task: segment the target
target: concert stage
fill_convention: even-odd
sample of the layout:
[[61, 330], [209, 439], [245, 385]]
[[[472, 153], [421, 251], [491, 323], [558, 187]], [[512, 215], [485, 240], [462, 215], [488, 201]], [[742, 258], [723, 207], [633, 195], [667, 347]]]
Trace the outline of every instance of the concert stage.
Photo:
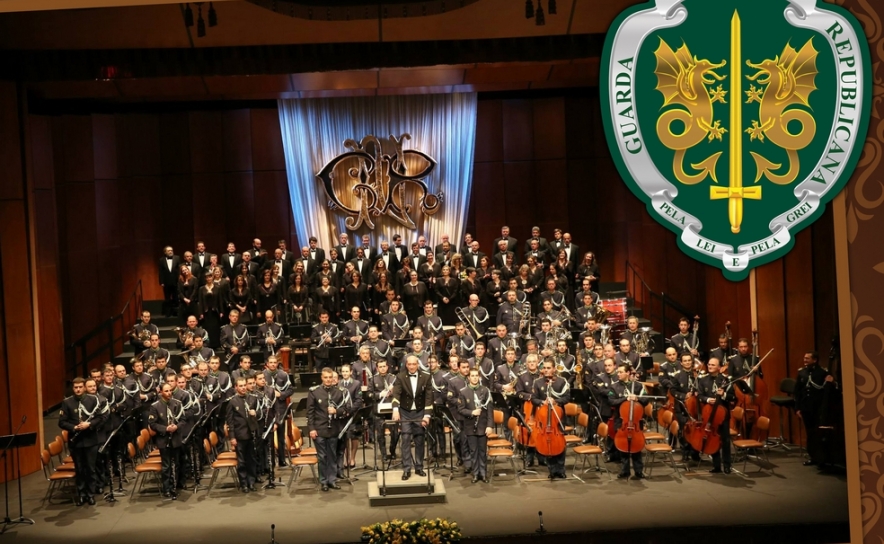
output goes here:
[[[47, 487], [41, 472], [28, 476], [23, 480], [24, 515], [37, 521], [35, 526], [16, 526], [7, 532], [10, 542], [68, 543], [75, 540], [107, 543], [173, 540], [177, 542], [249, 543], [270, 541], [269, 525], [276, 524], [276, 540], [281, 544], [359, 542], [361, 525], [392, 518], [444, 517], [458, 522], [467, 538], [497, 535], [532, 535], [538, 527], [538, 511], [542, 511], [548, 533], [597, 533], [591, 540], [608, 542], [619, 536], [632, 541], [683, 539], [687, 530], [711, 526], [730, 527], [714, 537], [706, 530], [699, 530], [694, 541], [783, 542], [799, 535], [804, 542], [847, 542], [847, 489], [845, 475], [821, 474], [813, 467], [802, 467], [803, 457], [797, 453], [786, 454], [775, 452], [770, 454], [775, 471], [753, 472], [758, 467], [749, 462], [748, 475], [712, 475], [672, 477], [669, 467], [655, 465], [651, 481], [621, 481], [587, 472], [584, 484], [577, 480], [522, 483], [500, 476], [490, 484], [471, 484], [467, 476], [446, 483], [447, 503], [416, 508], [403, 506], [372, 508], [368, 504], [367, 485], [376, 479], [373, 473], [363, 475], [352, 487], [344, 484], [342, 490], [325, 493], [311, 486], [307, 469], [296, 492], [286, 488], [243, 495], [232, 490], [213, 490], [212, 496], [182, 492], [176, 502], [163, 502], [153, 494], [130, 501], [127, 495], [111, 506], [98, 498], [96, 507], [76, 507], [71, 503], [44, 506], [41, 501]], [[57, 421], [54, 415], [45, 419], [47, 440], [57, 435]], [[738, 526], [786, 524], [794, 528], [754, 530]], [[562, 536], [557, 542], [590, 541], [586, 536]], [[14, 482], [9, 492], [14, 511], [17, 501]], [[288, 470], [283, 470], [283, 482], [288, 481]], [[523, 541], [515, 536], [506, 542]], [[365, 455], [371, 463], [370, 448]]]

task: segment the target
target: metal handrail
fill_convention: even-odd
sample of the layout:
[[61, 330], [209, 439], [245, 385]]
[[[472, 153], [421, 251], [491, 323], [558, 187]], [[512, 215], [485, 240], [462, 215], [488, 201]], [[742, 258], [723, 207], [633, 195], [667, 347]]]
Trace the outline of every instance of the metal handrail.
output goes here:
[[69, 345], [66, 350], [67, 369], [68, 379], [72, 380], [75, 376], [85, 376], [88, 372], [89, 364], [101, 357], [108, 361], [112, 360], [115, 355], [122, 352], [126, 339], [126, 334], [139, 319], [143, 306], [143, 294], [142, 281], [139, 279], [121, 311], [116, 315], [112, 316]]
[[[628, 293], [637, 307], [642, 309], [643, 314], [647, 316], [653, 328], [661, 332], [664, 338], [668, 338], [670, 330], [674, 335], [678, 328], [678, 320], [683, 316], [691, 316], [696, 314], [688, 310], [679, 302], [663, 292], [655, 292], [647, 283], [633, 264], [626, 260], [626, 280]], [[677, 316], [670, 317], [671, 312], [675, 312]]]

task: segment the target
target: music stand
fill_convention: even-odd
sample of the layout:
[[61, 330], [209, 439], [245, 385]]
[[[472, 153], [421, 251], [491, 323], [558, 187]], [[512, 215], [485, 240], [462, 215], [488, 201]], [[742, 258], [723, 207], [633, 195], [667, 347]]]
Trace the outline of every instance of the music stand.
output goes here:
[[[6, 502], [6, 513], [3, 523], [3, 527], [0, 533], [1, 535], [11, 526], [20, 524], [35, 525], [34, 520], [22, 517], [22, 498], [21, 485], [20, 456], [17, 452], [20, 448], [32, 446], [36, 444], [37, 432], [31, 432], [29, 433], [0, 436], [0, 445], [4, 459], [4, 475], [6, 480], [4, 485]], [[12, 520], [9, 516], [8, 485], [10, 481], [8, 471], [8, 452], [12, 449], [16, 450], [15, 459], [15, 472], [13, 475], [17, 474], [19, 503], [19, 517]]]
[[310, 340], [312, 329], [312, 325], [308, 324], [290, 324], [288, 327], [288, 334], [291, 341], [301, 341]]
[[[363, 406], [352, 415], [338, 436], [339, 441], [344, 439], [344, 459], [346, 463], [347, 471], [347, 477], [342, 480], [352, 485], [354, 481], [359, 481], [357, 476], [350, 477], [350, 465], [349, 461], [350, 447], [350, 439], [348, 431], [357, 421], [361, 423], [371, 417], [372, 410], [373, 406]], [[370, 470], [362, 474], [373, 472], [373, 470]]]
[[328, 347], [328, 356], [329, 366], [335, 369], [339, 368], [344, 364], [352, 362], [356, 357], [356, 345], [350, 345], [346, 346]]
[[321, 384], [322, 382], [321, 377], [321, 373], [317, 372], [313, 373], [299, 373], [299, 377], [301, 385], [309, 390], [310, 388]]

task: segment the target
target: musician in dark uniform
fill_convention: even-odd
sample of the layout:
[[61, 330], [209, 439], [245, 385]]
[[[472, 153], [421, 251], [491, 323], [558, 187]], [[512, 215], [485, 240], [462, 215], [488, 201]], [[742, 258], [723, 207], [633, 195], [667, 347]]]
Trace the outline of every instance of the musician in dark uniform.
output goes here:
[[469, 361], [460, 359], [455, 355], [449, 355], [448, 393], [446, 403], [455, 420], [457, 426], [461, 428], [461, 432], [454, 435], [454, 447], [458, 462], [458, 466], [465, 465], [465, 473], [469, 474], [472, 470], [468, 463], [471, 457], [466, 435], [463, 431], [464, 419], [459, 410], [459, 396], [462, 389], [467, 387], [470, 369]]
[[164, 358], [168, 361], [170, 358], [170, 352], [164, 348], [160, 347], [160, 339], [158, 333], [153, 333], [150, 337], [148, 347], [140, 352], [136, 357], [138, 359], [146, 363], [149, 368], [154, 366], [156, 362], [160, 357]]
[[[98, 389], [98, 393], [109, 406], [109, 414], [102, 427], [105, 432], [105, 438], [102, 443], [106, 442], [108, 437], [120, 426], [131, 411], [131, 405], [129, 397], [122, 388], [122, 384], [116, 382], [114, 369], [106, 366], [102, 374], [102, 382]], [[104, 466], [110, 466], [112, 470], [107, 474], [112, 489], [114, 471], [122, 471], [127, 439], [123, 428], [119, 430], [110, 440], [107, 447], [98, 462], [98, 472], [104, 475]]]
[[484, 343], [480, 341], [481, 342], [476, 342], [475, 351], [475, 356], [469, 359], [470, 368], [478, 368], [480, 371], [480, 375], [483, 384], [487, 387], [492, 388], [495, 366], [493, 360], [486, 356], [486, 348]]
[[278, 370], [278, 361], [276, 356], [270, 356], [266, 362], [264, 374], [267, 386], [271, 387], [274, 391], [267, 417], [274, 419], [277, 425], [276, 432], [278, 463], [280, 467], [286, 466], [285, 425], [285, 420], [288, 410], [288, 400], [294, 392], [294, 387], [289, 376], [286, 372]]
[[519, 332], [520, 324], [522, 317], [523, 305], [517, 302], [517, 295], [515, 290], [509, 290], [506, 294], [506, 301], [502, 303], [499, 307], [496, 318], [496, 322], [498, 326], [504, 325], [508, 333]]
[[283, 336], [284, 332], [281, 326], [274, 322], [274, 311], [268, 310], [264, 313], [265, 321], [258, 329], [256, 335], [258, 345], [262, 351], [266, 361], [269, 355], [275, 355], [279, 348], [283, 346]]
[[[564, 416], [564, 405], [570, 401], [570, 388], [564, 379], [556, 376], [554, 364], [550, 359], [543, 362], [542, 378], [534, 381], [531, 401], [536, 409], [545, 404], [562, 407]], [[566, 479], [565, 466], [566, 449], [559, 454], [547, 457], [546, 461], [549, 472], [549, 479]], [[556, 420], [556, 415], [552, 413], [553, 425], [563, 426], [563, 421]]]
[[498, 324], [496, 328], [496, 336], [488, 341], [487, 354], [497, 366], [505, 360], [505, 352], [508, 347], [512, 347], [516, 355], [517, 359], [521, 357], [521, 350], [516, 339], [512, 337], [508, 338], [507, 328], [505, 324]]
[[680, 370], [680, 358], [677, 349], [671, 346], [666, 348], [664, 353], [665, 361], [660, 364], [658, 378], [661, 394], [665, 396], [669, 390], [671, 377]]
[[241, 491], [245, 493], [256, 491], [255, 485], [257, 478], [257, 461], [255, 455], [254, 439], [260, 431], [257, 419], [256, 398], [250, 398], [247, 394], [246, 378], [238, 378], [235, 385], [236, 393], [229, 403], [226, 419], [231, 446], [235, 447], [237, 458], [237, 473]]
[[176, 374], [167, 364], [167, 358], [161, 356], [156, 359], [155, 367], [149, 371], [153, 382], [159, 386], [160, 384], [165, 383], [167, 376]]
[[714, 357], [722, 361], [728, 361], [731, 356], [735, 355], [738, 352], [733, 348], [728, 349], [729, 339], [726, 333], [722, 333], [718, 339], [718, 347], [709, 351], [709, 357]]
[[316, 446], [319, 469], [320, 481], [323, 491], [326, 492], [330, 489], [341, 489], [336, 480], [338, 474], [337, 453], [338, 436], [352, 410], [352, 405], [348, 391], [335, 385], [335, 371], [325, 366], [322, 370], [322, 385], [312, 388], [307, 397], [307, 424], [310, 437]]
[[433, 302], [428, 300], [424, 304], [424, 314], [416, 319], [416, 324], [421, 327], [425, 334], [425, 340], [433, 346], [433, 351], [440, 341], [444, 338], [443, 323], [440, 317], [434, 314]]
[[699, 339], [690, 330], [690, 319], [683, 317], [678, 321], [679, 332], [670, 339], [670, 345], [678, 350], [679, 353], [689, 352], [695, 357], [699, 357], [698, 344]]
[[[409, 356], [406, 361], [406, 370], [400, 373], [394, 385], [393, 394], [393, 421], [401, 421], [403, 481], [409, 479], [412, 469], [416, 475], [426, 477], [423, 468], [424, 446], [424, 430], [429, 424], [433, 407], [433, 390], [430, 384], [430, 375], [418, 372], [418, 359], [414, 356]], [[415, 444], [414, 459], [411, 451], [412, 439]]]
[[177, 500], [177, 486], [184, 469], [183, 463], [182, 448], [183, 435], [178, 424], [185, 416], [182, 403], [172, 397], [173, 388], [171, 384], [165, 383], [160, 386], [160, 394], [161, 398], [151, 405], [148, 418], [150, 429], [155, 432], [154, 441], [160, 451], [162, 463], [162, 479], [163, 497]]
[[[748, 339], [744, 338], [739, 338], [737, 346], [737, 353], [731, 356], [727, 361], [727, 367], [728, 375], [733, 379], [739, 378], [747, 375], [752, 368], [757, 363], [753, 351]], [[760, 366], [757, 370], [758, 376], [763, 378], [762, 368]]]
[[178, 472], [176, 489], [184, 489], [188, 474], [192, 474], [192, 456], [188, 454], [195, 449], [201, 447], [201, 443], [195, 439], [194, 428], [201, 414], [201, 405], [196, 394], [188, 388], [187, 379], [183, 374], [167, 378], [171, 384], [173, 379], [175, 387], [172, 393], [173, 398], [181, 402], [184, 412], [184, 418], [178, 424], [183, 441], [188, 441], [182, 444], [183, 451], [182, 456], [183, 460], [181, 468]]
[[[615, 360], [611, 357], [605, 357], [603, 360], [603, 371], [594, 376], [590, 384], [590, 390], [598, 402], [599, 415], [600, 415], [602, 422], [608, 422], [613, 416], [613, 408], [609, 400], [610, 398], [609, 392], [611, 385], [618, 381]], [[614, 445], [613, 436], [613, 426], [609, 426], [608, 436], [604, 445], [606, 460], [614, 462], [619, 461], [620, 456]]]
[[[676, 370], [669, 370], [667, 381], [667, 391], [675, 398], [675, 417], [679, 424], [680, 432], [679, 439], [684, 461], [690, 458], [695, 461], [699, 461], [699, 452], [695, 451], [684, 437], [684, 430], [689, 418], [698, 416], [698, 414], [688, 414], [684, 403], [691, 396], [698, 397], [698, 380], [693, 371], [693, 358], [690, 353], [683, 353], [679, 358], [680, 367]], [[669, 351], [675, 348], [667, 348], [667, 356]], [[671, 443], [671, 444], [675, 449], [675, 445]]]
[[130, 343], [133, 347], [136, 356], [146, 349], [150, 347], [150, 336], [154, 334], [159, 335], [159, 328], [154, 324], [150, 323], [151, 317], [151, 313], [146, 310], [142, 312], [141, 322], [135, 325], [130, 336]]
[[255, 375], [256, 371], [251, 368], [251, 359], [249, 355], [242, 355], [239, 359], [239, 367], [231, 372], [230, 376], [234, 383], [237, 378], [248, 378]]
[[[350, 365], [344, 364], [341, 368], [341, 378], [337, 386], [346, 390], [351, 402], [351, 407], [350, 416], [363, 407], [362, 381], [362, 377], [353, 373]], [[356, 456], [359, 446], [359, 438], [362, 431], [361, 427], [351, 425], [347, 432], [344, 440], [339, 442], [338, 447], [338, 467], [339, 475], [342, 474], [345, 467], [344, 453], [349, 447], [349, 457], [346, 461], [350, 468], [356, 467]], [[349, 439], [349, 444], [345, 441]]]
[[178, 349], [184, 350], [193, 347], [193, 339], [198, 337], [202, 338], [204, 343], [208, 343], [209, 339], [209, 335], [205, 330], [198, 326], [198, 321], [196, 316], [190, 315], [186, 321], [186, 327], [182, 330], [178, 330], [178, 339], [176, 343]]
[[[516, 395], [520, 402], [517, 406], [517, 410], [521, 412], [524, 402], [531, 401], [534, 389], [534, 382], [543, 377], [539, 368], [540, 356], [536, 353], [532, 353], [527, 355], [525, 362], [526, 371], [518, 376], [518, 380], [516, 384]], [[526, 446], [525, 455], [525, 466], [529, 468], [534, 466], [535, 462], [536, 452], [536, 448]]]
[[318, 367], [323, 367], [328, 364], [328, 348], [333, 345], [336, 339], [339, 335], [338, 327], [334, 324], [330, 322], [330, 315], [328, 311], [323, 309], [319, 314], [319, 323], [316, 324], [311, 331], [311, 342], [315, 344], [316, 348], [314, 351], [314, 364]]
[[[374, 411], [374, 421], [375, 443], [381, 455], [382, 462], [386, 464], [389, 458], [394, 458], [399, 439], [399, 425], [386, 425], [386, 421], [392, 418], [391, 414], [379, 414], [376, 407]], [[379, 361], [377, 368], [377, 374], [370, 379], [368, 390], [368, 397], [376, 404], [392, 402], [393, 386], [397, 378], [389, 372], [389, 367], [386, 361]], [[390, 428], [391, 447], [387, 452], [385, 428]]]
[[699, 378], [699, 399], [701, 404], [722, 404], [726, 410], [726, 416], [719, 430], [721, 442], [720, 450], [712, 455], [713, 465], [712, 473], [731, 473], [731, 455], [729, 425], [731, 404], [737, 400], [732, 384], [728, 384], [728, 378], [720, 373], [720, 363], [718, 359], [710, 358], [707, 362], [707, 375]]
[[553, 356], [557, 371], [559, 376], [563, 377], [569, 384], [572, 388], [576, 378], [575, 370], [576, 361], [575, 357], [568, 352], [568, 341], [561, 339], [556, 342], [556, 351]]
[[834, 384], [834, 379], [828, 370], [819, 365], [819, 356], [816, 351], [804, 353], [803, 361], [805, 366], [799, 370], [794, 393], [796, 408], [796, 415], [801, 418], [807, 432], [807, 451], [810, 458], [804, 462], [805, 466], [816, 465], [822, 462], [822, 448], [820, 428], [819, 429], [821, 410], [824, 394], [824, 386], [828, 383]]
[[228, 369], [237, 365], [237, 360], [241, 352], [247, 349], [251, 344], [251, 338], [245, 326], [239, 322], [240, 314], [238, 310], [234, 309], [229, 312], [229, 324], [225, 325], [221, 328], [221, 335], [220, 340], [221, 346], [228, 355], [226, 361]]
[[349, 344], [360, 345], [368, 335], [369, 325], [367, 321], [360, 319], [360, 308], [355, 306], [350, 308], [351, 319], [345, 322], [342, 327], [343, 333], [343, 341]]
[[468, 331], [473, 335], [478, 334], [479, 338], [474, 338], [479, 341], [484, 334], [489, 323], [489, 313], [487, 309], [479, 305], [480, 299], [478, 294], [473, 293], [468, 296], [468, 306], [462, 308], [463, 313], [467, 319]]
[[480, 377], [478, 369], [473, 369], [469, 371], [468, 385], [459, 391], [458, 400], [459, 412], [463, 420], [461, 434], [465, 436], [470, 457], [464, 463], [473, 473], [472, 483], [476, 483], [480, 480], [487, 482], [486, 463], [487, 435], [491, 433], [493, 424], [492, 414], [493, 408], [490, 390], [480, 383]]
[[404, 347], [407, 337], [408, 330], [410, 327], [410, 322], [406, 314], [400, 310], [401, 306], [399, 300], [391, 300], [389, 306], [389, 312], [381, 315], [381, 331], [383, 338], [387, 341], [390, 346], [399, 347]]
[[97, 384], [93, 379], [86, 380], [78, 377], [73, 382], [74, 395], [65, 399], [62, 404], [59, 421], [59, 427], [68, 431], [70, 452], [75, 465], [75, 481], [77, 492], [76, 506], [80, 506], [85, 503], [95, 505], [93, 494], [101, 490], [101, 483], [96, 474], [97, 451], [102, 442], [102, 428], [110, 413], [109, 405], [104, 399], [89, 391], [90, 387], [97, 392]]
[[620, 350], [615, 357], [615, 361], [618, 366], [622, 364], [627, 366], [631, 369], [638, 369], [639, 367], [640, 357], [638, 353], [632, 351], [630, 341], [624, 338], [621, 338], [619, 344]]
[[[648, 399], [640, 397], [646, 394], [643, 387], [639, 381], [629, 379], [634, 375], [626, 364], [621, 363], [617, 367], [617, 380], [608, 387], [608, 402], [611, 407], [614, 420], [614, 434], [626, 424], [622, 419], [619, 412], [621, 404], [632, 401], [644, 406], [648, 404]], [[642, 452], [632, 453], [620, 452], [621, 462], [621, 468], [618, 478], [623, 479], [628, 478], [630, 474], [630, 460], [632, 463], [632, 468], [634, 475], [633, 479], [644, 479], [643, 470]], [[639, 428], [636, 432], [641, 433], [643, 429]]]
[[143, 372], [143, 361], [134, 358], [131, 363], [132, 367], [132, 373], [124, 379], [123, 387], [132, 400], [133, 409], [139, 413], [134, 418], [139, 429], [147, 427], [147, 410], [152, 403], [156, 400], [156, 384], [150, 374]]
[[465, 324], [459, 321], [455, 326], [455, 334], [450, 337], [447, 342], [446, 353], [454, 352], [462, 360], [466, 360], [472, 357], [477, 342], [466, 332]]
[[394, 360], [393, 352], [386, 340], [379, 338], [379, 332], [377, 326], [371, 324], [368, 329], [368, 335], [366, 340], [360, 345], [360, 349], [367, 346], [370, 350], [370, 356], [375, 365], [380, 360], [386, 360], [391, 366]]

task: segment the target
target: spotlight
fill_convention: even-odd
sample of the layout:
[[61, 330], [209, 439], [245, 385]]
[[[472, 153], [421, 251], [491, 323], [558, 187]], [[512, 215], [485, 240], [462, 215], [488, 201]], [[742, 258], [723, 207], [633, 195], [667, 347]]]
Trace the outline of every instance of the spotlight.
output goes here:
[[205, 22], [202, 16], [201, 7], [202, 3], [197, 3], [198, 8], [197, 31], [197, 36], [201, 38], [201, 37], [205, 37], [206, 33], [206, 29]]
[[[217, 15], [212, 2], [209, 3], [208, 19], [209, 27], [214, 27], [218, 25]], [[554, 13], [554, 5], [555, 0], [550, 0], [550, 14]]]
[[534, 17], [534, 13], [533, 0], [526, 0], [525, 5], [525, 15], [526, 19], [529, 19]]
[[549, 0], [548, 5], [548, 14], [553, 15], [557, 14], [557, 9], [556, 0]]
[[543, 10], [542, 5], [540, 0], [538, 0], [538, 5], [537, 5], [535, 21], [537, 26], [545, 25], [545, 19]]
[[193, 27], [194, 23], [192, 10], [188, 2], [187, 4], [186, 2], [184, 12], [184, 21], [186, 27]]

